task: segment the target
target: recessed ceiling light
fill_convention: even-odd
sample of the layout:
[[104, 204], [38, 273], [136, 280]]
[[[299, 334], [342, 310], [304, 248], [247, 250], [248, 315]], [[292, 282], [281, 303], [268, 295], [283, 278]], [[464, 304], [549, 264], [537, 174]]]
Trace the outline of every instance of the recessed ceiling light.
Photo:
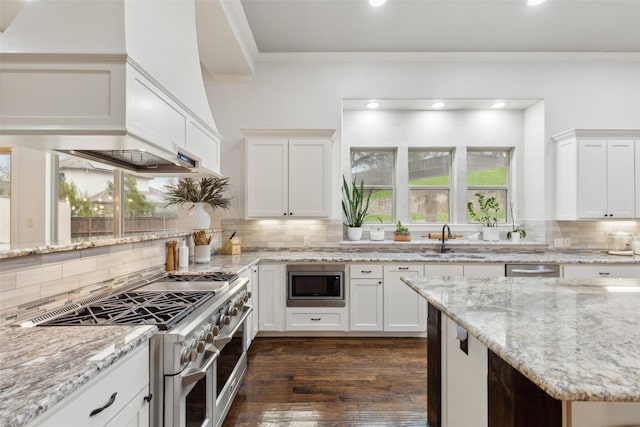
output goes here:
[[437, 109], [444, 107], [446, 105], [442, 102], [435, 102], [435, 103], [431, 105], [432, 108]]
[[547, 0], [527, 0], [527, 5], [530, 6], [536, 6], [545, 2]]
[[506, 103], [501, 101], [497, 101], [491, 105], [491, 108], [502, 108], [506, 106]]
[[379, 7], [386, 3], [386, 0], [369, 0], [369, 4], [374, 7]]
[[381, 106], [380, 105], [378, 102], [374, 101], [371, 101], [366, 104], [367, 109], [368, 108], [371, 109], [375, 109]]

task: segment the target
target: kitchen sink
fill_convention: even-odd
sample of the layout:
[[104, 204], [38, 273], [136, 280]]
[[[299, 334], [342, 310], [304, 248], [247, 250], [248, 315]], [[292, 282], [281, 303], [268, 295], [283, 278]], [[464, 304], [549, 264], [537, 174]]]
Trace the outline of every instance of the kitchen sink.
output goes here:
[[422, 253], [422, 257], [436, 259], [441, 259], [460, 258], [461, 260], [470, 259], [486, 259], [487, 255], [483, 254], [467, 253], [461, 252], [463, 253], [448, 252], [444, 253], [434, 252]]

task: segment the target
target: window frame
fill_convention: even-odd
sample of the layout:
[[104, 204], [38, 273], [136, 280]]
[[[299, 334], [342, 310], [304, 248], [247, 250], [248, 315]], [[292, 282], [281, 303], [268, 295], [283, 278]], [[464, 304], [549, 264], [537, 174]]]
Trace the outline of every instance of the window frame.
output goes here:
[[[469, 202], [468, 194], [471, 192], [478, 192], [505, 191], [505, 206], [500, 206], [500, 210], [505, 212], [505, 217], [504, 222], [499, 221], [497, 224], [499, 226], [508, 224], [511, 220], [510, 215], [510, 208], [512, 193], [511, 189], [513, 180], [512, 173], [512, 166], [515, 148], [511, 147], [467, 147], [466, 154], [466, 165], [464, 185], [465, 187], [465, 211], [464, 216], [466, 224], [474, 224], [475, 222], [469, 220], [466, 210], [467, 203]], [[506, 172], [505, 170], [506, 184], [503, 186], [490, 185], [482, 186], [469, 186], [467, 182], [467, 175], [469, 171], [468, 165], [470, 153], [478, 153], [483, 152], [487, 153], [494, 152], [502, 152], [506, 154]]]
[[[394, 224], [397, 217], [396, 209], [397, 203], [396, 199], [397, 189], [397, 180], [396, 176], [398, 167], [397, 163], [398, 157], [397, 152], [397, 148], [393, 147], [380, 147], [376, 148], [358, 147], [351, 147], [349, 153], [349, 167], [351, 176], [353, 177], [353, 153], [358, 152], [382, 152], [391, 153], [392, 157], [391, 166], [392, 166], [391, 177], [391, 184], [387, 185], [370, 185], [365, 182], [364, 185], [365, 194], [372, 192], [383, 190], [389, 190], [391, 193], [391, 222], [385, 222], [382, 224]], [[371, 220], [371, 213], [369, 213], [366, 218], [364, 224], [376, 224], [376, 221]]]
[[447, 222], [451, 222], [453, 211], [452, 207], [453, 195], [453, 168], [455, 152], [455, 148], [439, 147], [410, 147], [407, 151], [407, 169], [408, 171], [410, 152], [449, 153], [448, 162], [448, 186], [424, 185], [411, 185], [409, 178], [407, 184], [407, 214], [409, 223], [418, 225], [423, 224], [442, 224], [438, 222], [415, 222], [411, 220], [411, 211], [410, 206], [411, 194], [411, 190], [444, 190], [448, 191], [448, 210], [447, 214], [449, 219]]

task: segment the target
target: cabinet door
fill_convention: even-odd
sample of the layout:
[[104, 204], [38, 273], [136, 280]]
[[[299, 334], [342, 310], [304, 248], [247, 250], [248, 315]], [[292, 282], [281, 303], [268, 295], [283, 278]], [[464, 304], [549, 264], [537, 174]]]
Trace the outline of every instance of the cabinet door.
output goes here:
[[410, 277], [415, 277], [422, 276], [424, 270], [423, 265], [390, 265], [384, 266], [383, 292], [384, 298], [384, 330], [389, 332], [393, 331], [404, 332], [426, 332], [426, 300], [402, 281], [400, 279], [401, 276]]
[[259, 324], [259, 331], [282, 331], [284, 328], [284, 320], [286, 291], [286, 282], [284, 266], [277, 264], [267, 264], [259, 266]]
[[605, 140], [586, 140], [580, 142], [578, 150], [578, 216], [581, 218], [604, 218], [607, 213], [607, 145]]
[[288, 144], [287, 140], [247, 140], [247, 188], [246, 201], [247, 217], [288, 217]]
[[108, 423], [106, 427], [148, 427], [150, 422], [149, 417], [149, 404], [145, 399], [149, 396], [148, 387], [147, 387], [131, 400], [127, 406], [121, 411]]
[[607, 211], [604, 217], [615, 218], [634, 218], [635, 193], [634, 183], [635, 177], [634, 141], [630, 140], [621, 140], [611, 141], [607, 141]]
[[362, 331], [383, 331], [383, 284], [382, 279], [372, 279], [350, 279], [350, 326], [351, 330]]
[[288, 162], [289, 178], [289, 215], [296, 217], [328, 217], [330, 212], [330, 199], [331, 171], [330, 164], [331, 148], [330, 141], [322, 140], [289, 140], [289, 158]]
[[442, 404], [442, 426], [455, 427], [467, 427], [472, 426], [483, 427], [488, 425], [488, 385], [487, 381], [488, 365], [488, 349], [473, 336], [468, 335], [468, 353], [463, 352], [460, 348], [460, 341], [456, 337], [456, 323], [449, 318], [443, 315], [442, 329], [442, 377], [443, 381]]
[[220, 173], [220, 151], [219, 138], [215, 136], [193, 119], [189, 119], [186, 130], [186, 148], [187, 152], [200, 158], [201, 166], [215, 173]]
[[611, 265], [604, 264], [600, 265], [565, 265], [563, 268], [563, 277], [566, 278], [640, 278], [640, 265]]
[[259, 279], [258, 266], [251, 266], [251, 272], [252, 294], [248, 303], [254, 307], [252, 315], [251, 333], [249, 335], [251, 336], [251, 340], [255, 339], [256, 336], [259, 330]]

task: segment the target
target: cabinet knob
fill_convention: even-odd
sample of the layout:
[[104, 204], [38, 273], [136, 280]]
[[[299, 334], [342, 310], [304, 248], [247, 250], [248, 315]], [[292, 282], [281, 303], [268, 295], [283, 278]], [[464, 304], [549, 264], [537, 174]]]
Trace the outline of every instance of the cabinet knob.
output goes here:
[[293, 216], [293, 213], [291, 212], [288, 214], [291, 216]]
[[283, 213], [284, 216], [288, 216], [287, 215], [286, 211], [285, 213]]

